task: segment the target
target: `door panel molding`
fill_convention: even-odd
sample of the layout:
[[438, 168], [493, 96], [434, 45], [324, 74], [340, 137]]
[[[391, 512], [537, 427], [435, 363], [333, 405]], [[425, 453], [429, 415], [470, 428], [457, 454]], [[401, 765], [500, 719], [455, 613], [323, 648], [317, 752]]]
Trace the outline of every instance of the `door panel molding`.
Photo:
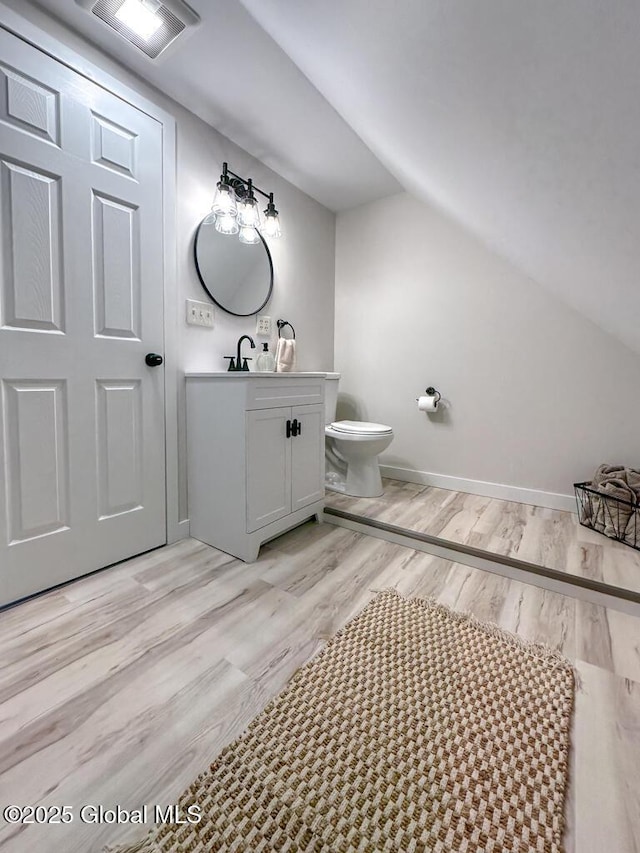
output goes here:
[[61, 245], [62, 218], [60, 177], [18, 164], [5, 157], [0, 161], [0, 225], [2, 232], [2, 263], [0, 287], [2, 294], [1, 326], [20, 330], [64, 332], [64, 278]]
[[59, 93], [55, 90], [4, 63], [0, 63], [0, 120], [12, 125], [18, 129], [58, 146], [60, 145]]
[[127, 129], [92, 111], [91, 116], [91, 156], [93, 162], [127, 177], [137, 180], [138, 135], [133, 131]]
[[140, 380], [136, 379], [129, 382], [120, 380], [97, 380], [96, 385], [97, 478], [98, 488], [98, 521], [142, 509], [144, 504], [142, 469], [142, 393]]
[[[47, 535], [67, 530], [70, 526], [69, 499], [69, 457], [67, 441], [67, 383], [63, 380], [23, 380], [19, 381], [3, 380], [2, 390], [6, 443], [4, 480], [7, 494], [6, 499], [8, 545], [13, 546]], [[43, 470], [50, 477], [42, 477]]]
[[[95, 190], [92, 199], [93, 236], [94, 324], [96, 337], [123, 338], [141, 340], [141, 275], [140, 252], [140, 226], [137, 206], [125, 201], [115, 200]], [[104, 251], [105, 245], [115, 245], [120, 248], [116, 254]]]

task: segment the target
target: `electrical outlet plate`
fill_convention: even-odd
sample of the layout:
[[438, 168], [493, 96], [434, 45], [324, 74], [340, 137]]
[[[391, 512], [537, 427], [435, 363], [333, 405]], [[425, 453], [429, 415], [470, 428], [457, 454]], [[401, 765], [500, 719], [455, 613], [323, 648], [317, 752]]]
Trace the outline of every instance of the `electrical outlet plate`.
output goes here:
[[258, 315], [256, 323], [256, 335], [269, 336], [271, 333], [271, 317], [266, 315]]
[[212, 305], [208, 303], [201, 302], [194, 300], [186, 300], [186, 320], [187, 324], [210, 328], [214, 328], [214, 309]]

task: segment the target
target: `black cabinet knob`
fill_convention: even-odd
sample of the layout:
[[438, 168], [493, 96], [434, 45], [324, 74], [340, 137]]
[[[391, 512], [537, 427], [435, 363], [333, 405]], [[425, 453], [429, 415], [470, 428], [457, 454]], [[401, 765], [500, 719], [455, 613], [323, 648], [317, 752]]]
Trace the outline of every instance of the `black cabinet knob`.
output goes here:
[[153, 367], [159, 366], [163, 364], [163, 358], [161, 355], [154, 353], [148, 353], [145, 358], [145, 361], [148, 366]]

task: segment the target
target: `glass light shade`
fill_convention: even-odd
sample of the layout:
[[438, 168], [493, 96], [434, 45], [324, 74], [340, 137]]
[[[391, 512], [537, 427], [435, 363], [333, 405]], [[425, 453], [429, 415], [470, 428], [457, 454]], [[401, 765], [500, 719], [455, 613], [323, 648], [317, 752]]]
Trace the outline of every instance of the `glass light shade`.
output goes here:
[[161, 5], [157, 0], [125, 0], [114, 16], [131, 30], [143, 39], [147, 40], [162, 26], [163, 20], [156, 14]]
[[229, 213], [223, 213], [216, 216], [215, 229], [219, 232], [226, 235], [232, 235], [238, 233], [239, 227], [235, 216]]
[[238, 201], [237, 208], [239, 225], [242, 227], [254, 228], [259, 227], [260, 223], [259, 207], [255, 198], [248, 197]]
[[216, 215], [212, 210], [203, 220], [202, 224], [205, 225], [214, 225], [216, 221]]
[[230, 185], [218, 182], [215, 196], [212, 207], [212, 211], [217, 214], [230, 214], [236, 216], [237, 208], [235, 197], [235, 193]]
[[248, 226], [242, 226], [240, 230], [239, 238], [240, 242], [247, 244], [254, 244], [260, 241], [260, 237], [258, 231], [254, 227]]
[[280, 225], [278, 213], [267, 211], [264, 218], [262, 229], [263, 234], [267, 237], [272, 239], [276, 239], [282, 237], [282, 231]]

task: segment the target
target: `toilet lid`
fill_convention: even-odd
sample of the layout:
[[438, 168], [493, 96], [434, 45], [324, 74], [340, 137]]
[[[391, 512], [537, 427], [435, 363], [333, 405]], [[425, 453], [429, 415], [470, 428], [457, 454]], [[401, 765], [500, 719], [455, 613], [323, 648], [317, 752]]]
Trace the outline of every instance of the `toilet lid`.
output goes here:
[[364, 435], [367, 434], [388, 434], [392, 432], [392, 428], [383, 424], [345, 420], [343, 421], [335, 422], [331, 424], [331, 428], [339, 432]]

